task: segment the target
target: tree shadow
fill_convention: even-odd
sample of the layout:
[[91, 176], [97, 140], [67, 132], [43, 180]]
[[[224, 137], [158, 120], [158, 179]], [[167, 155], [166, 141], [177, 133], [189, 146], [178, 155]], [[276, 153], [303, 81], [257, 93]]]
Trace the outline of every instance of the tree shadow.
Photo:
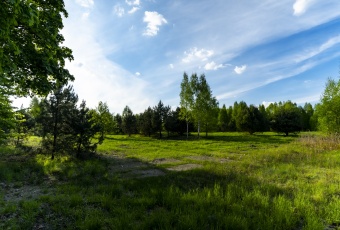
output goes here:
[[[40, 203], [42, 207], [50, 207], [49, 215], [65, 222], [63, 228], [98, 229], [170, 229], [296, 229], [301, 229], [307, 214], [293, 207], [294, 191], [274, 183], [269, 183], [253, 176], [248, 172], [237, 171], [231, 164], [225, 163], [223, 172], [218, 173], [206, 168], [194, 169], [186, 171], [171, 171], [158, 165], [135, 158], [112, 157], [108, 154], [82, 161], [72, 158], [58, 163], [58, 155], [55, 160], [57, 165], [55, 169], [46, 174], [46, 164], [37, 161], [33, 154], [24, 159], [30, 164], [24, 164], [20, 161], [13, 160], [17, 164], [13, 172], [13, 176], [20, 171], [26, 172], [30, 175], [34, 172], [40, 172], [34, 176], [40, 180], [52, 176], [57, 179], [51, 182], [56, 189], [53, 197], [43, 198], [35, 197]], [[32, 219], [33, 224], [40, 222], [55, 224], [47, 215], [40, 215]], [[12, 181], [23, 181], [27, 184], [33, 183], [21, 174]], [[229, 140], [240, 141], [238, 137], [222, 137], [223, 141]], [[158, 174], [142, 174], [148, 170], [162, 172]], [[16, 214], [19, 218], [25, 214]], [[4, 163], [7, 159], [1, 159]]]

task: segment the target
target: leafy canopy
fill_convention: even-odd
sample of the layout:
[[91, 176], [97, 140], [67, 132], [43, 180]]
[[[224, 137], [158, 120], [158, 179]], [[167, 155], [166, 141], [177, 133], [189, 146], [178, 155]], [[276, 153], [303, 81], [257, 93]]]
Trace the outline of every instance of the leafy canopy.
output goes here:
[[47, 95], [58, 84], [64, 85], [70, 80], [74, 80], [74, 78], [65, 67], [65, 59], [73, 60], [72, 52], [69, 48], [62, 46], [64, 39], [60, 31], [63, 27], [62, 16], [68, 17], [63, 0], [2, 0], [0, 3], [0, 67], [0, 86], [11, 90], [12, 94], [20, 95], [24, 96], [34, 94]]

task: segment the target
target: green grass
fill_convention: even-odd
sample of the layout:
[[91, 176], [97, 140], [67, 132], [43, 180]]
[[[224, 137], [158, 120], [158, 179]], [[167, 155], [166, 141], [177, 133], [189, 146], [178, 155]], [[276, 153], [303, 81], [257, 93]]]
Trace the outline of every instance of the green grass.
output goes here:
[[[207, 138], [183, 140], [167, 139], [161, 140], [138, 136], [109, 136], [98, 149], [99, 157], [86, 160], [78, 160], [68, 156], [58, 156], [52, 162], [49, 155], [29, 155], [12, 148], [2, 148], [0, 156], [0, 178], [4, 188], [0, 194], [0, 228], [21, 229], [31, 229], [41, 226], [47, 229], [327, 229], [340, 229], [340, 161], [339, 140], [333, 137], [323, 137], [316, 133], [299, 136], [286, 137], [270, 133], [251, 135], [236, 133], [213, 133]], [[202, 166], [185, 171], [173, 171], [168, 169], [186, 164]], [[162, 172], [162, 176], [143, 177], [142, 170]], [[28, 198], [21, 194], [33, 187], [36, 194]], [[13, 197], [13, 190], [19, 193], [18, 197]]]

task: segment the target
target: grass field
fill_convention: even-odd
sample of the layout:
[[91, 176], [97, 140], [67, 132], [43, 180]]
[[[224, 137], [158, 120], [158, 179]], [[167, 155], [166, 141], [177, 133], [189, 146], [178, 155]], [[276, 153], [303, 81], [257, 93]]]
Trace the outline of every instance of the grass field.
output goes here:
[[[340, 142], [338, 138], [307, 134], [286, 137], [270, 133], [251, 135], [236, 133], [213, 133], [207, 138], [196, 139], [192, 137], [188, 140], [170, 139], [161, 140], [137, 136], [109, 136], [98, 149], [98, 157], [86, 160], [77, 160], [69, 156], [58, 156], [52, 162], [48, 156], [6, 147], [0, 148], [0, 229], [297, 229], [340, 229]], [[32, 137], [27, 144], [37, 146], [38, 139]]]

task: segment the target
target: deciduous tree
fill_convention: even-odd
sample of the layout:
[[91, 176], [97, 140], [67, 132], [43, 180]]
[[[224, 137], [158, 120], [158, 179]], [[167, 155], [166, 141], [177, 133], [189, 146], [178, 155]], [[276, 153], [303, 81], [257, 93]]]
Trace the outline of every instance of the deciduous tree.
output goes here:
[[54, 1], [36, 0], [2, 0], [0, 4], [0, 68], [0, 86], [11, 90], [13, 94], [22, 95], [27, 95], [33, 93], [46, 95], [52, 90], [56, 88], [56, 84], [64, 85], [67, 81], [75, 79], [65, 68], [65, 60], [73, 60], [72, 52], [69, 48], [62, 46], [64, 38], [60, 32], [63, 27], [62, 18], [68, 16], [64, 4], [63, 0]]

